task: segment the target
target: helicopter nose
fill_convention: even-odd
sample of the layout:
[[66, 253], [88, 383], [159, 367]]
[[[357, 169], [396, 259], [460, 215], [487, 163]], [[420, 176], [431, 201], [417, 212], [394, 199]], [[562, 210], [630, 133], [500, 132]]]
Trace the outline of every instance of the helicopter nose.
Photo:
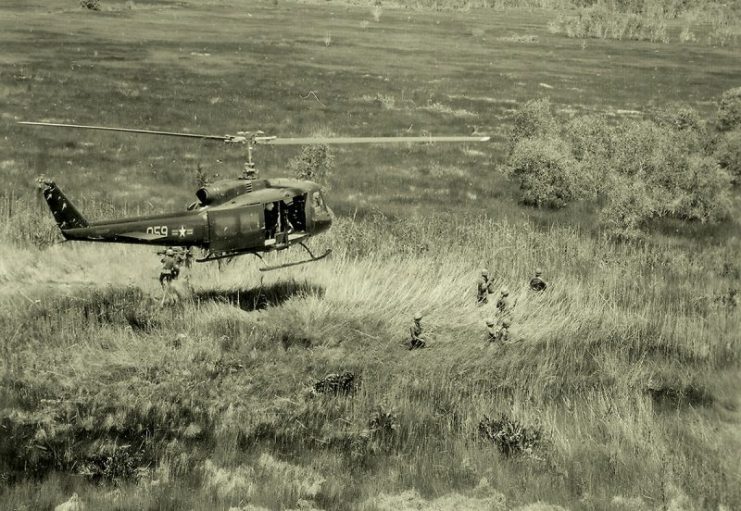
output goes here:
[[326, 214], [327, 215], [323, 215], [317, 216], [314, 220], [314, 230], [316, 234], [326, 231], [330, 228], [332, 223], [332, 219], [330, 215]]

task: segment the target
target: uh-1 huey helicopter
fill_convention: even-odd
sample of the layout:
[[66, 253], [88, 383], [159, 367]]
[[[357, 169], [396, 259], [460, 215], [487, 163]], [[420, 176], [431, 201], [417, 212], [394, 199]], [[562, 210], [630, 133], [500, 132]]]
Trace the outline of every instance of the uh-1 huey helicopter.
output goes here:
[[239, 132], [235, 135], [212, 135], [125, 128], [39, 122], [19, 122], [24, 125], [121, 132], [220, 141], [225, 143], [247, 145], [247, 158], [243, 173], [239, 178], [222, 180], [204, 186], [196, 191], [197, 202], [180, 212], [89, 222], [66, 197], [53, 181], [39, 177], [39, 187], [65, 240], [142, 244], [171, 247], [200, 247], [207, 255], [195, 261], [204, 262], [248, 254], [261, 258], [260, 253], [284, 250], [295, 244], [301, 245], [309, 254], [309, 259], [259, 269], [265, 271], [316, 261], [328, 256], [331, 249], [316, 257], [304, 243], [306, 239], [329, 229], [332, 222], [331, 213], [323, 197], [321, 187], [314, 182], [292, 178], [258, 179], [252, 156], [255, 145], [289, 145], [382, 143], [485, 142], [491, 138], [483, 136], [328, 137], [288, 138], [266, 136], [261, 132]]

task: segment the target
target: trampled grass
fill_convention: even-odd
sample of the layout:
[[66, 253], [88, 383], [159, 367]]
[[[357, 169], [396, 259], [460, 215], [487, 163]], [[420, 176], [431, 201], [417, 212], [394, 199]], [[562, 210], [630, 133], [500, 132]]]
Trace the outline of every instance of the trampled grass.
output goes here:
[[[592, 205], [579, 203], [559, 212], [526, 210], [515, 203], [515, 186], [494, 171], [516, 103], [546, 93], [561, 110], [617, 112], [682, 98], [712, 116], [714, 97], [737, 83], [741, 71], [733, 50], [691, 43], [681, 48], [642, 42], [574, 41], [547, 33], [548, 13], [474, 11], [442, 14], [384, 8], [377, 21], [369, 8], [241, 2], [135, 3], [132, 9], [85, 12], [74, 1], [51, 12], [46, 4], [19, 2], [1, 7], [3, 135], [0, 140], [5, 187], [0, 255], [2, 366], [0, 393], [0, 508], [52, 509], [76, 491], [90, 509], [269, 509], [538, 508], [538, 502], [574, 509], [733, 509], [741, 506], [738, 458], [739, 313], [732, 294], [739, 286], [737, 223], [709, 228], [661, 224], [646, 244], [620, 245], [603, 240], [594, 229]], [[188, 201], [197, 163], [226, 177], [240, 167], [240, 154], [215, 145], [16, 127], [20, 118], [218, 133], [256, 127], [282, 136], [325, 130], [341, 135], [493, 133], [499, 141], [491, 146], [338, 149], [331, 204], [339, 216], [331, 231], [311, 243], [335, 249], [331, 260], [262, 275], [248, 257], [225, 266], [197, 265], [182, 279], [178, 304], [162, 308], [157, 256], [142, 247], [56, 244], [53, 224], [29, 182], [40, 171], [53, 176], [86, 216], [99, 218], [182, 207]], [[497, 316], [492, 304], [476, 307], [474, 283], [481, 266], [493, 270], [496, 287], [508, 286], [516, 299], [511, 344], [488, 348], [484, 341], [484, 319]], [[534, 452], [508, 458], [479, 434], [479, 421], [505, 413], [544, 435]], [[351, 370], [361, 383], [351, 396], [310, 396], [316, 380]], [[402, 347], [410, 317], [420, 310], [431, 338], [429, 350], [409, 351]], [[265, 175], [280, 175], [292, 152], [261, 147], [258, 156]], [[535, 267], [543, 267], [551, 287], [541, 296], [526, 291], [527, 281]], [[537, 35], [523, 45], [512, 33]]]

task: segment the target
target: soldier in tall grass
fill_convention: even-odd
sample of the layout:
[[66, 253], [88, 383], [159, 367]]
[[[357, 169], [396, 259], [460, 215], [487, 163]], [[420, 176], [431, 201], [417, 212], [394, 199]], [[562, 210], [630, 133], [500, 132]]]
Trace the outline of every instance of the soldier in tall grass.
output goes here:
[[416, 313], [414, 317], [414, 321], [410, 328], [410, 337], [408, 344], [410, 350], [425, 348], [427, 344], [427, 337], [424, 335], [422, 326], [421, 321], [423, 317], [421, 313]]
[[496, 307], [500, 314], [505, 315], [510, 314], [515, 305], [515, 301], [511, 297], [508, 288], [504, 287], [500, 293], [500, 297], [496, 303]]
[[492, 287], [493, 283], [488, 270], [484, 269], [481, 271], [481, 275], [477, 282], [477, 305], [483, 305], [488, 303], [488, 295], [492, 293]]
[[168, 248], [165, 253], [162, 259], [161, 258], [162, 267], [159, 278], [160, 284], [164, 287], [169, 286], [169, 284], [179, 276], [180, 269], [178, 260], [173, 249]]
[[542, 274], [542, 270], [540, 268], [536, 269], [534, 277], [530, 281], [529, 285], [531, 290], [538, 292], [544, 291], [547, 287], [547, 283], [541, 278]]

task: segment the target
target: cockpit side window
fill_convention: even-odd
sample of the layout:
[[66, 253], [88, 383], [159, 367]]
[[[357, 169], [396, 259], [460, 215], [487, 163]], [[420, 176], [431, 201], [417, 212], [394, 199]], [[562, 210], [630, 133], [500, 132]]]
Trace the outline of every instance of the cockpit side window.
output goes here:
[[315, 211], [325, 211], [325, 204], [322, 196], [320, 191], [316, 191], [312, 193], [311, 199], [312, 201], [312, 206]]

